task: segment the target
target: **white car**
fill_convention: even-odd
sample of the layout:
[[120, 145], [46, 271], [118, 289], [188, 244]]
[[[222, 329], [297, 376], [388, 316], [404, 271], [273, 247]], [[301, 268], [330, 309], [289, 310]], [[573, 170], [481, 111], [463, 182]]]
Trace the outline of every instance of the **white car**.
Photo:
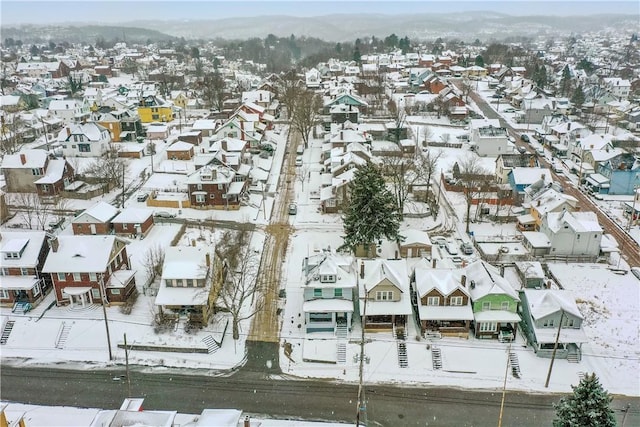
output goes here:
[[302, 156], [297, 156], [295, 161], [295, 165], [298, 166], [302, 166], [303, 162], [302, 160]]
[[640, 280], [640, 267], [631, 267], [630, 271], [631, 271], [634, 276]]

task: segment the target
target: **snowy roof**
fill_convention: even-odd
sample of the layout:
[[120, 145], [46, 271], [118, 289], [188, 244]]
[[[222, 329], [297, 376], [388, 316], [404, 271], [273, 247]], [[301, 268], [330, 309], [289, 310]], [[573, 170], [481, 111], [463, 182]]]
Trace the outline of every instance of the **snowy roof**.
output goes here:
[[510, 311], [504, 310], [483, 310], [485, 311], [476, 312], [474, 317], [476, 322], [520, 322], [521, 320], [520, 316], [516, 313]]
[[151, 216], [153, 212], [149, 209], [137, 208], [126, 208], [121, 211], [118, 215], [111, 220], [112, 223], [143, 223]]
[[450, 295], [454, 291], [459, 290], [468, 296], [469, 292], [466, 287], [462, 285], [462, 277], [465, 273], [459, 269], [435, 269], [415, 268], [415, 284], [417, 293], [419, 298], [423, 297], [432, 290], [436, 289], [441, 295], [446, 296]]
[[210, 283], [208, 283], [203, 287], [168, 287], [163, 279], [162, 280], [155, 299], [155, 305], [187, 305], [202, 306], [207, 304], [210, 291]]
[[322, 298], [303, 302], [303, 312], [354, 312], [354, 305], [352, 300], [349, 300], [337, 298], [328, 299]]
[[45, 235], [45, 231], [23, 231], [19, 232], [0, 230], [0, 235], [2, 239], [0, 242], [0, 254], [13, 253], [22, 251], [20, 258], [3, 258], [0, 264], [4, 267], [35, 267], [38, 263], [38, 259], [40, 251], [44, 243]]
[[367, 259], [357, 261], [358, 268], [358, 272], [363, 262], [365, 273], [364, 278], [358, 278], [360, 313], [363, 313], [365, 300], [365, 294], [374, 290], [376, 286], [386, 280], [395, 285], [399, 292], [400, 301], [377, 301], [372, 298], [368, 298], [367, 309], [366, 315], [404, 315], [412, 313], [410, 298], [408, 271], [405, 259], [392, 260], [380, 259]]
[[194, 427], [208, 427], [212, 426], [223, 427], [238, 427], [240, 424], [240, 419], [242, 415], [242, 411], [234, 409], [204, 409], [198, 418], [198, 421], [195, 422]]
[[207, 264], [207, 255], [211, 256], [205, 247], [183, 246], [176, 246], [174, 247], [169, 247], [165, 249], [165, 257], [162, 272], [162, 277], [163, 281], [169, 279], [205, 279], [208, 273]]
[[167, 151], [188, 151], [193, 149], [194, 145], [190, 143], [183, 141], [179, 140], [174, 143], [169, 147], [168, 146]]
[[217, 126], [217, 122], [215, 120], [207, 119], [199, 119], [194, 122], [192, 126], [193, 131], [194, 130], [215, 130]]
[[548, 228], [556, 232], [562, 228], [566, 224], [570, 226], [575, 232], [601, 232], [602, 230], [595, 213], [590, 211], [580, 212], [575, 212], [566, 211], [562, 212], [549, 212], [546, 217]]
[[67, 99], [63, 100], [52, 100], [49, 104], [48, 110], [74, 110], [77, 106], [77, 102], [74, 100]]
[[103, 201], [99, 201], [98, 203], [87, 209], [81, 214], [78, 217], [74, 218], [72, 222], [77, 223], [91, 221], [85, 216], [88, 216], [98, 221], [103, 223], [107, 222], [111, 219], [118, 214], [118, 209], [108, 203]]
[[516, 185], [524, 185], [531, 184], [543, 178], [545, 183], [552, 183], [552, 177], [549, 169], [545, 168], [533, 167], [515, 167], [508, 173], [512, 174], [514, 181]]
[[407, 230], [402, 230], [401, 234], [404, 236], [404, 240], [401, 242], [400, 246], [405, 246], [415, 244], [423, 244], [429, 246], [431, 245], [431, 241], [429, 237], [429, 234], [425, 231], [414, 229], [405, 229]]
[[551, 243], [547, 235], [541, 232], [522, 232], [524, 239], [530, 243], [533, 248], [551, 248]]
[[35, 184], [52, 184], [57, 182], [62, 179], [66, 163], [66, 159], [54, 159], [49, 161], [47, 165], [46, 174], [41, 178], [36, 181], [35, 180]]
[[9, 290], [28, 290], [33, 288], [40, 280], [38, 277], [33, 275], [29, 276], [16, 276], [10, 275], [8, 276], [3, 276], [2, 281], [0, 281], [0, 289]]
[[442, 321], [465, 320], [473, 320], [474, 316], [472, 308], [470, 304], [459, 306], [439, 306], [419, 305], [418, 309], [420, 318], [420, 320], [437, 320]]
[[87, 123], [75, 124], [71, 124], [62, 129], [58, 135], [58, 141], [64, 141], [69, 139], [73, 135], [83, 135], [91, 142], [100, 141], [106, 138], [110, 139], [109, 136], [110, 134], [107, 128], [95, 122], [85, 122]]
[[43, 272], [48, 273], [64, 272], [69, 273], [97, 273], [106, 271], [108, 265], [111, 259], [112, 251], [117, 239], [120, 243], [125, 241], [112, 235], [61, 235], [56, 238], [58, 241], [58, 247], [57, 251], [50, 250], [43, 268]]
[[[4, 168], [9, 168], [13, 169], [20, 168], [25, 168], [29, 169], [34, 168], [40, 168], [44, 167], [48, 156], [48, 154], [45, 150], [35, 149], [30, 150], [24, 150], [17, 154], [5, 155], [0, 167]], [[25, 162], [23, 165], [21, 156], [24, 156]]]
[[473, 283], [469, 282], [469, 291], [473, 300], [476, 301], [487, 295], [506, 295], [519, 302], [518, 294], [507, 280], [501, 276], [499, 270], [492, 265], [480, 260], [478, 260], [468, 265], [465, 269], [468, 280], [473, 280]]
[[558, 311], [562, 310], [580, 319], [584, 318], [580, 312], [575, 301], [573, 294], [569, 291], [557, 289], [525, 289], [524, 291], [531, 315], [535, 319], [540, 319]]

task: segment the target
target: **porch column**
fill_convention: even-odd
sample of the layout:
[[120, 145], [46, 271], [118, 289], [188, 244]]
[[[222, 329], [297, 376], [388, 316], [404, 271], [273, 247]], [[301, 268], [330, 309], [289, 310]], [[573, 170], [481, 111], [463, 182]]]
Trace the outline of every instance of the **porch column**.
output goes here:
[[85, 294], [84, 293], [80, 295], [81, 302], [83, 309], [86, 305]]
[[70, 306], [72, 309], [74, 305], [73, 296], [70, 294], [68, 294], [69, 302], [70, 302]]
[[89, 298], [89, 303], [92, 304], [93, 304], [92, 291], [93, 290], [89, 290], [88, 294]]

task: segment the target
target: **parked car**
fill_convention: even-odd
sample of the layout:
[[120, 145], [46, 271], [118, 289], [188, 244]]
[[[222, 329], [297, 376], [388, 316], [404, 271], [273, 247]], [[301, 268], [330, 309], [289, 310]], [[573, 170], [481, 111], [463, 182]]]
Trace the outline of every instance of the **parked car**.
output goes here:
[[472, 244], [468, 242], [465, 242], [461, 244], [460, 248], [464, 255], [469, 255], [473, 254], [473, 246]]
[[154, 213], [154, 217], [161, 218], [175, 218], [176, 216], [176, 214], [171, 213], [167, 211], [157, 211], [155, 212]]
[[512, 136], [508, 136], [508, 140], [513, 143], [515, 143], [515, 138]]
[[437, 245], [441, 248], [443, 248], [445, 247], [447, 242], [445, 238], [441, 236], [434, 236], [430, 239], [432, 243]]
[[529, 143], [530, 141], [530, 139], [528, 135], [527, 134], [523, 134], [521, 135], [521, 139], [524, 143], [525, 142]]
[[302, 160], [302, 156], [297, 156], [295, 161], [295, 165], [298, 166], [302, 166], [303, 162]]
[[290, 205], [289, 203], [288, 211], [289, 215], [296, 215], [297, 213], [297, 206], [295, 203], [291, 203]]
[[502, 111], [505, 113], [515, 113], [516, 111], [516, 109], [511, 107], [509, 107], [505, 109]]
[[142, 192], [138, 194], [136, 199], [137, 199], [138, 202], [145, 202], [149, 196], [149, 194], [145, 192]]
[[631, 271], [634, 276], [640, 280], [640, 267], [631, 267], [630, 271]]
[[451, 255], [458, 255], [458, 249], [454, 242], [447, 242], [445, 248], [447, 252]]
[[527, 152], [527, 151], [526, 147], [520, 146], [518, 146], [517, 149], [519, 153], [523, 154]]

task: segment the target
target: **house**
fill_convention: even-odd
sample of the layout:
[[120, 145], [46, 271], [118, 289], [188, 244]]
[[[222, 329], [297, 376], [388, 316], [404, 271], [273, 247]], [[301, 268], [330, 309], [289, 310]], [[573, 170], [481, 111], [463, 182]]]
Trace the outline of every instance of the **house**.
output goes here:
[[162, 271], [161, 282], [155, 300], [155, 304], [159, 309], [162, 316], [172, 318], [186, 318], [188, 321], [206, 325], [212, 315], [216, 294], [212, 282], [213, 278], [212, 255], [206, 247], [186, 246], [173, 246], [166, 248]]
[[258, 147], [262, 139], [262, 134], [256, 131], [254, 126], [255, 122], [250, 120], [243, 113], [229, 119], [216, 130], [213, 136], [214, 141], [224, 138], [233, 138], [243, 140], [249, 147]]
[[414, 287], [418, 300], [418, 314], [422, 333], [437, 333], [443, 336], [452, 336], [464, 338], [468, 338], [470, 325], [474, 318], [469, 291], [467, 287], [467, 278], [462, 270], [454, 269], [444, 269], [416, 268]]
[[0, 267], [0, 306], [11, 306], [13, 311], [27, 311], [39, 304], [52, 287], [50, 276], [41, 274], [48, 249], [45, 240], [45, 231], [26, 231], [16, 232], [0, 230], [0, 254], [1, 258]]
[[203, 140], [202, 137], [202, 133], [199, 131], [190, 130], [192, 131], [189, 131], [183, 132], [178, 135], [178, 140], [186, 142], [197, 146], [201, 144]]
[[189, 175], [185, 181], [188, 187], [188, 193], [190, 201], [192, 207], [201, 208], [239, 209], [241, 200], [244, 196], [248, 187], [248, 183], [247, 176], [240, 175], [233, 169], [227, 166], [221, 165], [206, 165]]
[[342, 93], [329, 100], [325, 101], [323, 109], [324, 109], [324, 114], [330, 114], [331, 108], [332, 106], [342, 104], [347, 105], [351, 105], [357, 108], [359, 112], [367, 114], [366, 113], [368, 107], [368, 103], [363, 99], [357, 95], [349, 93]]
[[73, 219], [71, 223], [74, 235], [104, 235], [112, 233], [112, 225], [111, 220], [119, 213], [118, 209], [103, 201], [100, 201]]
[[401, 242], [398, 242], [398, 248], [400, 257], [405, 258], [414, 258], [431, 257], [432, 244], [428, 234], [426, 231], [411, 229], [402, 230], [402, 234], [404, 238]]
[[484, 261], [478, 260], [468, 265], [465, 269], [466, 280], [471, 298], [474, 317], [474, 330], [476, 338], [481, 338], [505, 340], [514, 340], [520, 318], [517, 313], [520, 300], [518, 294], [514, 289], [509, 281], [500, 275], [500, 270]]
[[172, 160], [191, 160], [194, 155], [194, 145], [190, 143], [183, 141], [179, 140], [172, 144], [166, 151], [167, 159]]
[[162, 140], [167, 141], [165, 140], [169, 137], [170, 131], [168, 124], [154, 122], [149, 125], [146, 131], [148, 140]]
[[522, 328], [528, 342], [533, 348], [538, 357], [551, 358], [555, 352], [555, 358], [566, 359], [573, 362], [581, 361], [582, 344], [589, 341], [582, 327], [584, 319], [577, 306], [574, 298], [569, 291], [552, 289], [525, 289], [520, 292], [522, 303]]
[[130, 235], [143, 237], [149, 232], [154, 223], [153, 215], [151, 210], [147, 209], [129, 208], [124, 209], [110, 220], [110, 222], [116, 235]]
[[525, 195], [525, 202], [522, 206], [528, 209], [536, 231], [539, 229], [544, 217], [551, 212], [578, 211], [579, 207], [578, 200], [574, 197], [568, 194], [562, 193], [558, 191], [551, 186], [547, 185], [542, 187], [539, 191], [531, 193], [526, 193], [532, 196], [529, 201]]
[[56, 61], [52, 62], [18, 62], [15, 71], [18, 74], [34, 78], [53, 79], [59, 79], [68, 76], [71, 70], [64, 61]]
[[111, 135], [108, 129], [95, 122], [87, 122], [79, 124], [71, 124], [64, 127], [57, 136], [57, 144], [61, 149], [63, 155], [73, 157], [99, 157], [108, 152], [111, 139]]
[[519, 261], [515, 263], [516, 272], [522, 283], [524, 288], [535, 289], [541, 289], [546, 287], [545, 279], [546, 277], [541, 263], [536, 261]]
[[508, 173], [517, 167], [538, 167], [539, 165], [538, 161], [535, 155], [527, 154], [519, 154], [505, 153], [497, 156], [496, 165], [495, 171], [496, 175], [496, 182], [499, 184], [503, 184], [508, 183]]
[[[633, 195], [636, 188], [640, 188], [640, 157], [633, 154], [624, 153], [616, 156], [604, 162], [601, 162], [598, 169], [598, 173], [606, 179], [606, 184], [608, 187], [607, 194], [616, 195]], [[593, 185], [590, 181], [593, 175], [587, 177], [587, 183]]]
[[589, 258], [594, 260], [599, 256], [603, 230], [598, 221], [597, 215], [593, 212], [574, 212], [564, 211], [562, 212], [552, 212], [547, 214], [544, 218], [540, 227], [540, 231], [546, 235], [551, 243], [550, 256], [575, 256]]
[[320, 87], [321, 79], [320, 72], [315, 68], [311, 68], [310, 70], [305, 73], [305, 77], [306, 87], [309, 89], [317, 89]]
[[37, 149], [23, 151], [17, 154], [8, 154], [4, 156], [0, 168], [5, 178], [7, 192], [28, 193], [36, 193], [41, 196], [54, 196], [58, 194], [69, 184], [75, 180], [75, 172], [71, 165], [64, 159], [51, 159], [45, 150]]
[[340, 255], [333, 252], [326, 251], [322, 253], [304, 258], [302, 267], [303, 279], [303, 310], [305, 318], [305, 329], [307, 333], [318, 332], [345, 333], [351, 330], [354, 307], [354, 296], [357, 283], [357, 278], [353, 266], [353, 260], [351, 256]]
[[139, 117], [129, 110], [124, 109], [120, 110], [114, 110], [107, 113], [103, 113], [97, 114], [94, 120], [100, 125], [108, 129], [111, 134], [111, 138], [112, 142], [119, 142], [124, 141], [135, 142], [138, 136], [143, 136], [143, 131], [141, 121]]
[[217, 127], [217, 121], [209, 119], [197, 119], [193, 124], [191, 128], [194, 131], [200, 131], [203, 138], [204, 137], [208, 137], [213, 136], [215, 132]]
[[525, 189], [528, 187], [538, 183], [541, 185], [550, 185], [553, 178], [549, 169], [542, 167], [514, 167], [507, 175], [508, 183], [512, 190], [513, 195], [521, 202], [525, 199]]
[[140, 100], [137, 107], [138, 115], [142, 123], [163, 122], [171, 122], [173, 118], [173, 106], [161, 98], [154, 95], [147, 95]]
[[405, 259], [388, 260], [384, 259], [360, 259], [359, 264], [359, 277], [358, 281], [359, 303], [359, 311], [364, 329], [371, 332], [391, 331], [397, 328], [404, 330], [406, 324], [412, 314], [408, 271]]
[[498, 119], [488, 120], [490, 119], [474, 119], [470, 121], [471, 144], [476, 152], [480, 156], [496, 156], [510, 152], [507, 132], [505, 128], [501, 127]]
[[359, 112], [358, 108], [352, 105], [342, 104], [337, 104], [332, 106], [331, 107], [329, 112], [330, 114], [331, 122], [340, 124], [348, 121], [352, 123], [359, 123]]
[[90, 112], [89, 106], [86, 102], [82, 101], [67, 99], [63, 99], [61, 100], [53, 100], [49, 103], [48, 110], [51, 116], [61, 120], [65, 123], [74, 123], [81, 122], [89, 118]]
[[130, 269], [130, 263], [126, 248], [126, 242], [121, 238], [111, 235], [85, 235], [77, 236], [63, 235], [49, 240], [50, 248], [42, 272], [51, 274], [57, 305], [72, 305], [79, 304], [83, 306], [95, 303], [124, 303], [136, 291], [135, 284], [134, 271]]

